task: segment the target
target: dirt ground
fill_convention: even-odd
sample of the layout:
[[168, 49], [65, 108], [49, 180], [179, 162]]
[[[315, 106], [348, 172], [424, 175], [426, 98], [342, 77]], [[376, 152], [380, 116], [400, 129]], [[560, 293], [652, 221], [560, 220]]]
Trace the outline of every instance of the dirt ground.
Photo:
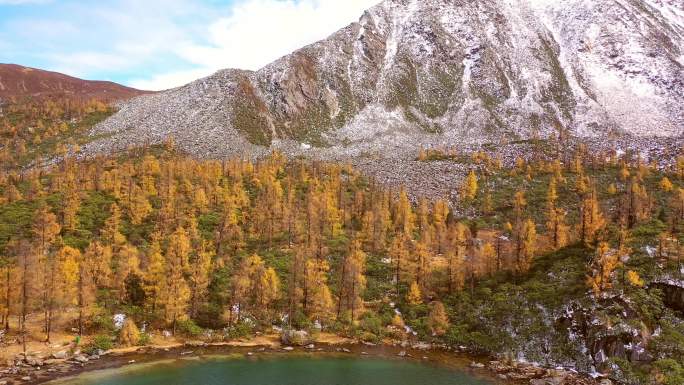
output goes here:
[[[57, 352], [74, 348], [77, 335], [76, 330], [71, 330], [69, 326], [74, 324], [77, 314], [75, 310], [69, 310], [54, 318], [50, 342], [45, 341], [46, 335], [43, 331], [43, 314], [33, 314], [26, 318], [29, 332], [27, 339], [27, 352], [40, 356], [47, 357]], [[8, 360], [12, 360], [15, 356], [23, 352], [17, 317], [11, 317], [10, 322], [10, 333], [4, 336], [3, 340], [0, 344], [0, 366], [5, 365]], [[261, 334], [254, 337], [225, 342], [208, 344], [212, 346], [223, 346], [246, 347], [265, 346], [280, 347], [280, 337], [276, 334]], [[182, 338], [166, 337], [158, 332], [152, 332], [149, 346], [158, 349], [174, 349], [193, 342]], [[321, 333], [318, 337], [318, 342], [330, 345], [337, 345], [351, 343], [350, 339], [327, 333]], [[136, 352], [141, 347], [129, 347], [127, 348], [116, 348], [110, 351], [114, 354], [124, 354]], [[93, 336], [82, 336], [80, 343], [81, 347], [89, 342]], [[203, 342], [197, 341], [198, 345]]]
[[[42, 313], [32, 314], [27, 317], [27, 352], [34, 352], [39, 355], [47, 356], [53, 353], [67, 348], [74, 343], [76, 337], [76, 333], [70, 333], [67, 329], [76, 314], [74, 311], [68, 311], [56, 317], [53, 321], [53, 326], [51, 334], [50, 343], [46, 342], [46, 335], [43, 330], [43, 323], [44, 321]], [[24, 350], [21, 341], [21, 337], [19, 333], [19, 321], [18, 317], [10, 317], [10, 332], [3, 337], [3, 341], [0, 344], [0, 363], [4, 364], [8, 360], [13, 358]]]

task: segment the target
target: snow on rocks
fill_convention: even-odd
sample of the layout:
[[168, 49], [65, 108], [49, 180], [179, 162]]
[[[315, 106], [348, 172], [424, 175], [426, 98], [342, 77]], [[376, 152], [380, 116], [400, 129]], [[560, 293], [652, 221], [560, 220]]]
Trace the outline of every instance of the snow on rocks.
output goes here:
[[123, 326], [126, 319], [126, 315], [124, 314], [115, 314], [113, 317], [113, 321], [114, 327], [118, 330], [120, 330]]
[[[289, 155], [328, 160], [350, 161], [385, 184], [416, 186], [416, 194], [439, 196], [460, 182], [464, 172], [452, 163], [421, 163], [412, 161], [420, 147], [453, 147], [461, 150], [472, 146], [499, 145], [513, 155], [511, 142], [536, 136], [554, 137], [559, 124], [576, 135], [594, 139], [598, 146], [620, 144], [622, 149], [642, 149], [652, 157], [662, 155], [661, 142], [676, 142], [684, 133], [684, 70], [681, 64], [684, 47], [684, 8], [677, 0], [646, 0], [640, 8], [625, 0], [489, 0], [465, 2], [454, 0], [386, 0], [365, 12], [360, 21], [255, 71], [223, 70], [179, 88], [136, 98], [120, 105], [120, 111], [93, 129], [93, 141], [81, 148], [85, 157], [124, 149], [137, 145], [158, 144], [172, 137], [180, 149], [201, 158], [220, 158], [232, 156], [257, 157], [278, 149]], [[629, 139], [605, 139], [617, 131]]]

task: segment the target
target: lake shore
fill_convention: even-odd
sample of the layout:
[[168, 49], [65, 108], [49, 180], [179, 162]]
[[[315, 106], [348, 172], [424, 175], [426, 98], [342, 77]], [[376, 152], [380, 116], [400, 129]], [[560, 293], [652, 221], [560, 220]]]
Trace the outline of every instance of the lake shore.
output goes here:
[[227, 342], [209, 343], [198, 341], [172, 342], [168, 344], [114, 349], [94, 355], [77, 354], [57, 358], [53, 356], [46, 358], [37, 356], [16, 357], [12, 366], [0, 367], [0, 385], [27, 384], [41, 384], [71, 378], [87, 372], [118, 369], [133, 365], [150, 364], [172, 360], [201, 360], [219, 356], [251, 359], [300, 354], [315, 356], [322, 355], [340, 355], [348, 357], [372, 357], [384, 359], [417, 361], [433, 365], [437, 365], [465, 372], [473, 376], [489, 380], [499, 385], [520, 384], [543, 385], [599, 385], [610, 384], [606, 380], [602, 382], [567, 370], [547, 369], [524, 363], [505, 364], [498, 361], [491, 361], [485, 356], [477, 356], [445, 347], [421, 343], [395, 343], [369, 344], [330, 334], [322, 334], [317, 342], [304, 346], [283, 346], [277, 335], [257, 336], [253, 338]]

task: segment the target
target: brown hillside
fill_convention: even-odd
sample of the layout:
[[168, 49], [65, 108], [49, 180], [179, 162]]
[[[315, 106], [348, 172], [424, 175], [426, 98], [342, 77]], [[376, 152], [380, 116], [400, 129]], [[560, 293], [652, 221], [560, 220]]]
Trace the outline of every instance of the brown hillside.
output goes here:
[[0, 64], [0, 99], [7, 99], [29, 97], [45, 98], [50, 97], [73, 97], [81, 99], [97, 99], [103, 101], [113, 101], [129, 99], [148, 92], [126, 87], [116, 83], [105, 81], [88, 81], [55, 72], [41, 70], [13, 64]]

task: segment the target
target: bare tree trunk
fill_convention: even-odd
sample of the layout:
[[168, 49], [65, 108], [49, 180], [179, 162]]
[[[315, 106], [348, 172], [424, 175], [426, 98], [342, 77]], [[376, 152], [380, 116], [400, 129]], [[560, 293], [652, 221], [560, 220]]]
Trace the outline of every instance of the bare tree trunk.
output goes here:
[[79, 315], [78, 324], [79, 336], [83, 336], [83, 332], [84, 304], [85, 300], [83, 291], [84, 291], [83, 275], [84, 275], [83, 271], [82, 264], [79, 272], [78, 289], [78, 297]]
[[342, 272], [341, 276], [339, 292], [338, 299], [337, 315], [337, 319], [339, 320], [341, 313], [342, 302], [343, 298], [345, 281], [346, 267], [346, 261], [344, 261], [343, 264]]
[[11, 301], [10, 297], [11, 293], [11, 268], [7, 265], [6, 272], [6, 307], [4, 323], [4, 328], [7, 333], [10, 329], [9, 321], [10, 315], [10, 309]]
[[399, 292], [400, 288], [400, 282], [401, 262], [401, 258], [399, 257], [398, 256], [397, 261], [395, 275], [396, 294], [398, 298], [400, 294]]
[[27, 283], [28, 275], [28, 263], [25, 259], [29, 256], [25, 256], [24, 259], [23, 269], [22, 276], [22, 305], [20, 321], [20, 326], [22, 338], [22, 345], [23, 353], [26, 354], [26, 319], [27, 311], [28, 289], [28, 281]]

